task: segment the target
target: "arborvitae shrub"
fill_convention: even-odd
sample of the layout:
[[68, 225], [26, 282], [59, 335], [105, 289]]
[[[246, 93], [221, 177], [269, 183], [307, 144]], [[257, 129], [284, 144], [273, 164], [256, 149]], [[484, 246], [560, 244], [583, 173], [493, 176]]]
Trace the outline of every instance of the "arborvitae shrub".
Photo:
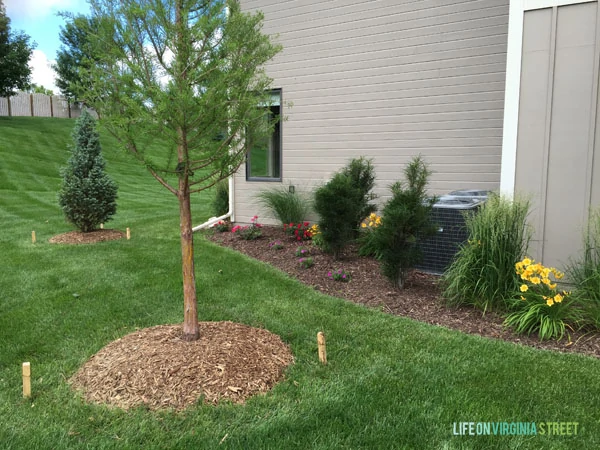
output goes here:
[[105, 161], [101, 153], [101, 146], [93, 117], [85, 110], [77, 121], [72, 135], [74, 142], [71, 156], [67, 162], [67, 166], [62, 169], [61, 173], [63, 177], [62, 185], [58, 195], [59, 204], [63, 211], [67, 220], [73, 224], [83, 232], [93, 231], [102, 223], [109, 221], [116, 212], [117, 187], [114, 181], [109, 178], [105, 171]]

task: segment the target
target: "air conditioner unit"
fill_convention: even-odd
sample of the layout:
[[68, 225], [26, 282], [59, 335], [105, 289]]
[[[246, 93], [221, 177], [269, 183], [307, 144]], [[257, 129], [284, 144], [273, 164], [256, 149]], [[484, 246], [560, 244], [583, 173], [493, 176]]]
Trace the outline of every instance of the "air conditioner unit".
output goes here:
[[436, 235], [423, 240], [420, 244], [423, 255], [423, 261], [415, 267], [422, 271], [435, 274], [442, 274], [449, 267], [461, 244], [467, 241], [468, 235], [463, 214], [476, 211], [486, 200], [490, 191], [463, 190], [454, 191], [447, 195], [440, 197], [433, 206], [432, 215], [432, 220], [439, 227]]

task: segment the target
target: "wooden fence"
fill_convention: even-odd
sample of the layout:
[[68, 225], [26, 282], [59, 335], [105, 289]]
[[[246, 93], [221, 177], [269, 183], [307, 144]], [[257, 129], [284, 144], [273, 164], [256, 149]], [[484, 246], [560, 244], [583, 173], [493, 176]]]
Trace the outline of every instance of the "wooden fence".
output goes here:
[[20, 116], [43, 117], [72, 118], [76, 118], [80, 116], [82, 111], [82, 105], [79, 103], [70, 103], [64, 96], [52, 96], [37, 93], [33, 94], [20, 92], [16, 95], [8, 98], [0, 98], [0, 116]]

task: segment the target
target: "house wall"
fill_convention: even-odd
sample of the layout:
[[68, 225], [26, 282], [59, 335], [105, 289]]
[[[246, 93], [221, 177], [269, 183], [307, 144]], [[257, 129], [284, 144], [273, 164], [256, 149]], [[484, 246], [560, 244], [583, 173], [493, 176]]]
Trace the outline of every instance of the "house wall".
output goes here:
[[275, 36], [285, 49], [267, 65], [267, 73], [274, 79], [273, 87], [282, 89], [283, 102], [294, 106], [281, 108], [287, 119], [282, 125], [282, 182], [247, 182], [243, 165], [235, 178], [235, 221], [248, 222], [255, 213], [266, 223], [272, 222], [256, 202], [256, 194], [262, 190], [293, 184], [298, 192], [309, 191], [326, 181], [352, 158], [363, 156], [373, 158], [378, 181], [376, 190], [380, 203], [386, 200], [389, 185], [400, 179], [406, 163], [414, 156], [421, 153], [433, 171], [430, 187], [433, 194], [443, 194], [461, 188], [499, 189], [509, 0], [479, 0], [467, 1], [445, 0], [241, 0], [243, 10], [262, 10], [265, 16], [263, 32]]
[[520, 85], [518, 100], [518, 110], [513, 193], [530, 198], [532, 205], [530, 223], [536, 228], [529, 254], [547, 265], [564, 269], [570, 258], [578, 256], [581, 249], [582, 233], [587, 221], [589, 209], [599, 207], [600, 192], [598, 158], [595, 157], [598, 128], [597, 121], [600, 48], [600, 34], [598, 28], [600, 14], [597, 1], [569, 1], [544, 0], [523, 3], [519, 81]]

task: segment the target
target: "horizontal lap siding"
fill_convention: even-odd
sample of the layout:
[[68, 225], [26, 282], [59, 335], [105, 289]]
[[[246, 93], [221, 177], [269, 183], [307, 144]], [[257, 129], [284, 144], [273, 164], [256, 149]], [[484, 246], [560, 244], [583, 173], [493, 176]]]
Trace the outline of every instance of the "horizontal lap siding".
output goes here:
[[442, 194], [460, 188], [497, 189], [499, 185], [509, 0], [458, 1], [454, 0], [291, 0], [242, 0], [242, 6], [247, 11], [262, 10], [265, 16], [264, 32], [276, 36], [285, 49], [267, 65], [267, 72], [274, 79], [273, 86], [283, 89], [283, 101], [293, 106], [282, 108], [287, 119], [282, 125], [283, 183], [245, 182], [245, 168], [241, 168], [236, 178], [236, 221], [247, 222], [255, 213], [264, 214], [255, 201], [256, 194], [262, 190], [293, 183], [298, 191], [306, 191], [325, 182], [351, 158], [362, 156], [373, 158], [378, 178], [377, 192], [383, 202], [388, 194], [387, 187], [402, 177], [402, 170], [413, 155], [422, 154], [434, 172], [431, 181], [431, 193]]

